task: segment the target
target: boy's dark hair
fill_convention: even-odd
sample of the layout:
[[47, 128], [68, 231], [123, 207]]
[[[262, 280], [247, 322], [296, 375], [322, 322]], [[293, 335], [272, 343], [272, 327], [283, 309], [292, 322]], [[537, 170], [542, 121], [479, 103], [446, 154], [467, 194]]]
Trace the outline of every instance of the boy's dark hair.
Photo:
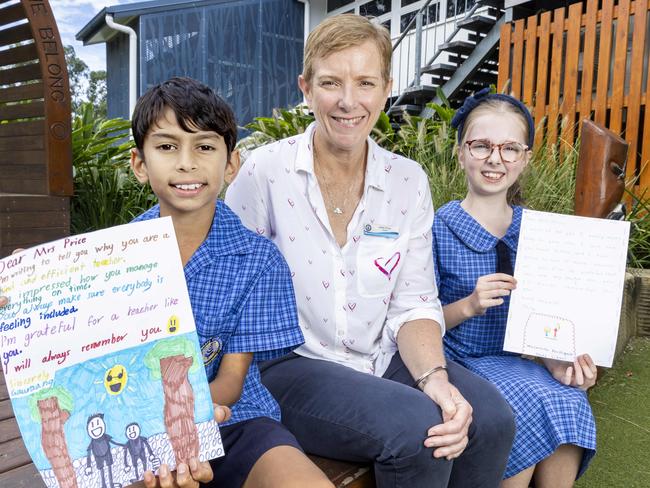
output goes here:
[[228, 159], [234, 149], [237, 136], [237, 127], [234, 114], [229, 105], [222, 99], [208, 86], [188, 77], [174, 77], [151, 88], [138, 99], [131, 120], [133, 137], [138, 150], [142, 152], [145, 138], [152, 125], [156, 123], [163, 115], [164, 109], [169, 108], [175, 113], [179, 125], [187, 132], [194, 132], [198, 129], [206, 131], [213, 131], [223, 137], [228, 153]]

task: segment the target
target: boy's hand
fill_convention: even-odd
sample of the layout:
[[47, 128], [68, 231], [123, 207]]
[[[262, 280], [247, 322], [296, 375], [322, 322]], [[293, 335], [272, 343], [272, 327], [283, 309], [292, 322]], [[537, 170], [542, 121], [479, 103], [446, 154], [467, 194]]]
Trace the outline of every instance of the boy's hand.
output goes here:
[[488, 308], [500, 305], [504, 303], [504, 299], [500, 297], [511, 295], [510, 292], [516, 288], [516, 281], [513, 276], [502, 273], [496, 273], [485, 275], [478, 278], [474, 291], [468, 298], [471, 317], [485, 314]]
[[195, 457], [189, 460], [189, 465], [184, 463], [180, 463], [175, 472], [171, 472], [166, 464], [161, 465], [157, 477], [150, 471], [144, 472], [144, 483], [147, 488], [195, 488], [199, 487], [199, 482], [207, 483], [213, 479], [213, 474], [209, 461], [199, 462]]
[[0, 308], [4, 307], [5, 306], [9, 303], [9, 301], [8, 297], [4, 296], [0, 296]]
[[[187, 465], [183, 463], [179, 464], [175, 473], [171, 472], [166, 464], [161, 465], [157, 477], [150, 471], [144, 472], [144, 483], [147, 488], [191, 488], [198, 487], [200, 482], [206, 483], [213, 479], [213, 472], [208, 461], [200, 462], [195, 458], [189, 460], [189, 470]], [[231, 416], [231, 411], [230, 407], [218, 405], [213, 403], [214, 411], [214, 419], [219, 423], [229, 420]]]
[[595, 385], [597, 377], [597, 368], [589, 354], [584, 354], [577, 357], [573, 363], [566, 361], [561, 361], [552, 359], [544, 358], [542, 360], [544, 364], [555, 379], [565, 385], [579, 388], [585, 391]]
[[231, 410], [229, 407], [220, 405], [213, 403], [214, 411], [214, 419], [218, 422], [216, 423], [221, 423], [225, 422], [229, 420], [231, 416]]

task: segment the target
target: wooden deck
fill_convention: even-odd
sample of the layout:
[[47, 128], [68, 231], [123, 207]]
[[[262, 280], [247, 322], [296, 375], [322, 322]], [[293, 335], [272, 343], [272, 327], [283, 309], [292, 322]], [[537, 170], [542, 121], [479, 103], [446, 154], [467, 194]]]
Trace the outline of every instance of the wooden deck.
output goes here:
[[15, 419], [3, 373], [0, 367], [0, 488], [39, 488], [45, 486], [39, 473], [33, 464], [21, 438], [19, 429]]

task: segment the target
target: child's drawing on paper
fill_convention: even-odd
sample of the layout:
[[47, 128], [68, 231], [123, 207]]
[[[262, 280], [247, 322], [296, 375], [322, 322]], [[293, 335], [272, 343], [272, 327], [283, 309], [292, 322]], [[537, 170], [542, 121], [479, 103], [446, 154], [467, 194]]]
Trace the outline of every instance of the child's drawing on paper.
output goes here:
[[40, 390], [31, 395], [13, 399], [16, 416], [31, 456], [43, 476], [47, 487], [65, 487], [90, 486], [98, 488], [117, 488], [128, 485], [142, 478], [144, 471], [157, 469], [163, 463], [171, 466], [195, 456], [202, 460], [222, 455], [223, 451], [218, 430], [214, 422], [209, 388], [198, 380], [205, 381], [199, 347], [193, 334], [179, 334], [172, 337], [115, 352], [56, 371], [52, 387]]
[[575, 331], [575, 325], [571, 320], [564, 318], [536, 312], [529, 313], [524, 332], [522, 348], [524, 354], [537, 355], [561, 360], [572, 361], [576, 356]]

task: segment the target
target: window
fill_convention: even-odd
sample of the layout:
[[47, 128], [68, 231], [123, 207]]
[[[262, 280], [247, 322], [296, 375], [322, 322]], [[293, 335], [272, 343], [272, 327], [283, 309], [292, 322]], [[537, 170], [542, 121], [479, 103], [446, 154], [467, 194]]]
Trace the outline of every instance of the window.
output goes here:
[[359, 6], [359, 14], [363, 16], [369, 16], [378, 17], [387, 13], [391, 12], [391, 0], [373, 0], [369, 2]]
[[327, 0], [327, 11], [330, 12], [337, 9], [342, 7], [351, 3], [355, 0]]
[[[424, 26], [438, 22], [440, 19], [440, 3], [431, 3], [423, 13], [422, 25]], [[404, 31], [409, 23], [415, 16], [419, 9], [407, 13], [402, 15], [400, 19], [400, 32], [404, 32]], [[415, 21], [412, 25], [410, 30], [415, 30]]]

